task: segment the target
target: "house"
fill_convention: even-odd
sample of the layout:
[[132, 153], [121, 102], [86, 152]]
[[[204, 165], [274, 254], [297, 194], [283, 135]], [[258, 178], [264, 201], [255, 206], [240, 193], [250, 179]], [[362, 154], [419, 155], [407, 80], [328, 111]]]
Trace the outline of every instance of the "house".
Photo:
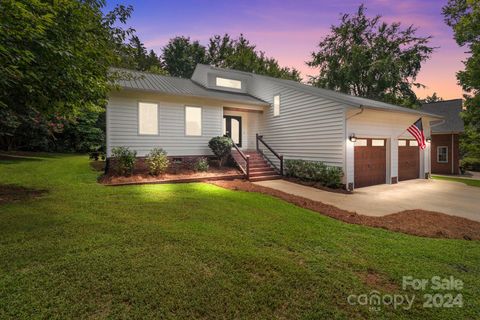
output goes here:
[[464, 124], [460, 114], [463, 108], [462, 103], [462, 99], [451, 100], [435, 102], [422, 105], [421, 110], [442, 116], [445, 119], [438, 121], [431, 122], [431, 163], [432, 173], [441, 174], [459, 174], [459, 161], [460, 157], [459, 150], [459, 137], [464, 131]]
[[[130, 75], [126, 80], [118, 80], [119, 90], [111, 91], [107, 108], [107, 157], [111, 157], [111, 149], [116, 146], [126, 146], [137, 151], [139, 156], [145, 156], [153, 147], [162, 147], [177, 161], [212, 154], [207, 145], [212, 136], [229, 135], [240, 150], [234, 153], [245, 160], [248, 153], [258, 163], [260, 157], [266, 160], [279, 171], [282, 171], [280, 155], [285, 159], [299, 159], [324, 162], [328, 165], [341, 167], [344, 172], [344, 182], [350, 189], [377, 184], [391, 184], [402, 180], [428, 177], [430, 172], [430, 146], [420, 151], [415, 141], [405, 130], [421, 117], [425, 132], [429, 136], [430, 122], [441, 119], [439, 115], [318, 88], [288, 80], [284, 80], [256, 74], [198, 64], [191, 79], [184, 79], [126, 70]], [[246, 161], [239, 166], [246, 169]]]

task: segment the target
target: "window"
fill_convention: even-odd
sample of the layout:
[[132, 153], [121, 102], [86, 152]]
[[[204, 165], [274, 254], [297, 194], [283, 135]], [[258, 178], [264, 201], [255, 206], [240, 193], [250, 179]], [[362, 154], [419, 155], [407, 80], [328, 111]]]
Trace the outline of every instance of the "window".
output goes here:
[[407, 145], [407, 141], [405, 140], [398, 140], [398, 146], [401, 147], [405, 146]]
[[138, 133], [144, 135], [158, 135], [158, 105], [153, 103], [149, 103], [139, 102], [138, 107]]
[[418, 142], [415, 140], [409, 140], [409, 146], [418, 146]]
[[280, 95], [275, 95], [273, 101], [274, 99], [274, 116], [278, 116], [280, 113]]
[[238, 80], [224, 78], [218, 77], [216, 79], [216, 86], [224, 87], [229, 88], [238, 89], [242, 89], [242, 82]]
[[367, 139], [357, 139], [355, 143], [354, 142], [355, 146], [367, 146]]
[[448, 147], [446, 146], [440, 146], [438, 147], [437, 148], [437, 162], [440, 163], [448, 163]]
[[372, 139], [372, 146], [381, 146], [381, 147], [385, 146], [385, 140], [381, 139]]
[[196, 107], [186, 106], [185, 109], [185, 134], [189, 136], [201, 136], [202, 132], [202, 108], [200, 107]]

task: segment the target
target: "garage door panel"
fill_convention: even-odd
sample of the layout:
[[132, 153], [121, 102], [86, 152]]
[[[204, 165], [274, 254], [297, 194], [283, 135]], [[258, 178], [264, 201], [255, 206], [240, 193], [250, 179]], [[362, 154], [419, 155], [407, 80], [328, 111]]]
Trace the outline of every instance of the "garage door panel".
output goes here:
[[402, 181], [419, 178], [419, 170], [420, 166], [419, 153], [419, 146], [411, 146], [411, 144], [408, 140], [405, 146], [398, 146], [398, 180]]
[[354, 182], [356, 188], [379, 184], [384, 184], [386, 181], [386, 143], [381, 146], [372, 146], [372, 139], [367, 139], [367, 146], [354, 146], [354, 167], [355, 173]]

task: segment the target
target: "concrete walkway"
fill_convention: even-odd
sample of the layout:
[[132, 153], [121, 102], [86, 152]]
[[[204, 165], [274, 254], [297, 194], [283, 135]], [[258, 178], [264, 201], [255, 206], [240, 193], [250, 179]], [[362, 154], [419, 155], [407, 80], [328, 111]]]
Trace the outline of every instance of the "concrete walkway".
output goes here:
[[434, 211], [467, 218], [476, 221], [480, 221], [480, 188], [467, 186], [463, 183], [429, 179], [431, 180], [418, 179], [406, 181], [391, 185], [386, 184], [356, 189], [353, 194], [344, 194], [325, 191], [310, 187], [301, 185], [283, 180], [275, 180], [256, 182], [256, 184], [335, 206], [342, 209], [370, 216], [381, 216], [406, 210], [419, 209]]

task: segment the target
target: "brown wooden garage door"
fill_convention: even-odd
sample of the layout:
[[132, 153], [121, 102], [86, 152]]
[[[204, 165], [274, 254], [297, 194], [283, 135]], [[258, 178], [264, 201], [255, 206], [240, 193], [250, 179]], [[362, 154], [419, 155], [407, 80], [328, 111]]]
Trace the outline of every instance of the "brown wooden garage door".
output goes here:
[[383, 139], [366, 139], [358, 138], [355, 143], [354, 152], [354, 180], [355, 188], [386, 183], [386, 141]]
[[399, 140], [398, 155], [398, 177], [399, 181], [402, 181], [411, 179], [415, 179], [419, 177], [419, 148], [415, 140]]

